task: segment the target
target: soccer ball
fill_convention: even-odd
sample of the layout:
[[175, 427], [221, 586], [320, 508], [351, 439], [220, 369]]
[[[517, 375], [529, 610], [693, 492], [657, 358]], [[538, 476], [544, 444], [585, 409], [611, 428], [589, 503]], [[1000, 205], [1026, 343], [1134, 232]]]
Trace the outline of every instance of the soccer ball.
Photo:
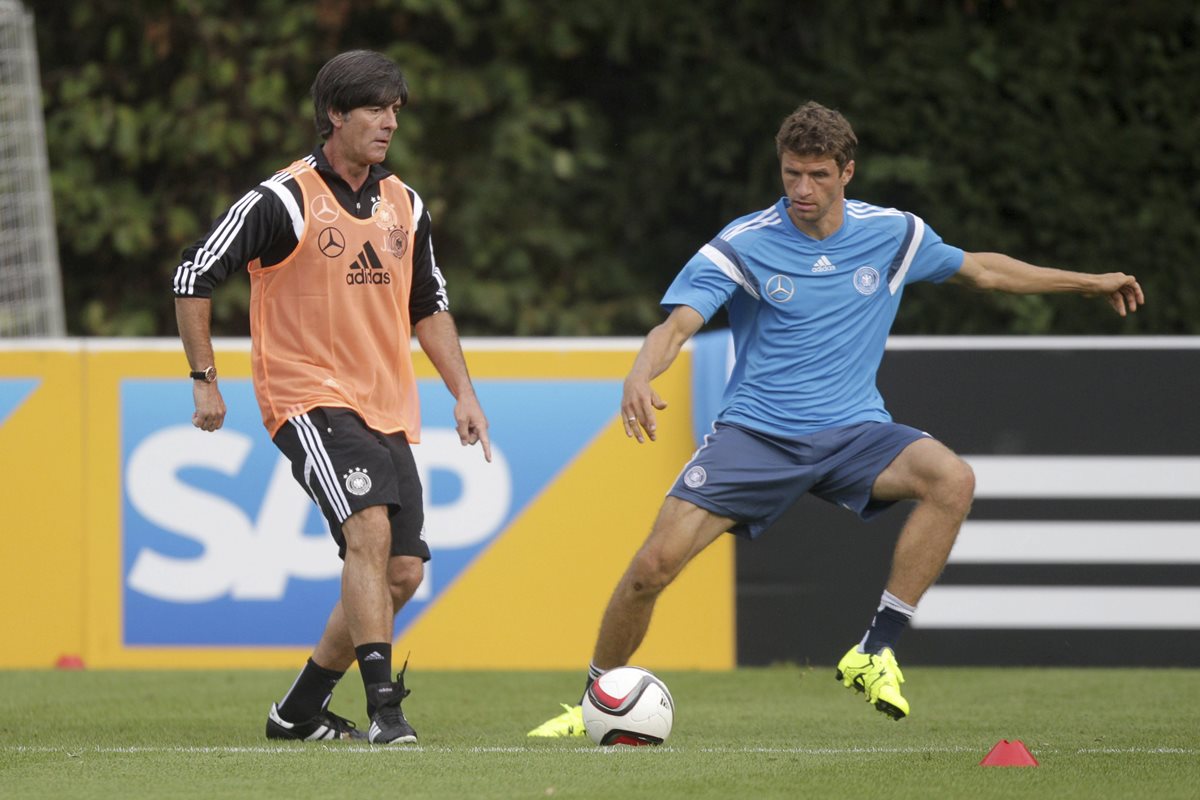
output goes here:
[[671, 732], [675, 705], [667, 686], [649, 671], [636, 667], [618, 667], [606, 672], [589, 687], [582, 701], [582, 714], [586, 732], [593, 742], [599, 745], [658, 745], [663, 743]]

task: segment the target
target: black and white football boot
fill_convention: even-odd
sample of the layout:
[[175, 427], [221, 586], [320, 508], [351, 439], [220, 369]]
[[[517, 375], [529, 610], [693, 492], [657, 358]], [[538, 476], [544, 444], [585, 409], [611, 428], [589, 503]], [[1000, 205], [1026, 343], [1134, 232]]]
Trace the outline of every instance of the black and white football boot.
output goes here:
[[317, 715], [306, 721], [294, 723], [285, 721], [280, 715], [277, 703], [273, 703], [269, 711], [266, 727], [266, 738], [271, 739], [300, 740], [307, 741], [342, 740], [365, 740], [368, 736], [363, 732], [358, 730], [355, 723], [324, 708]]
[[369, 706], [375, 709], [371, 721], [367, 738], [373, 744], [396, 744], [415, 743], [417, 739], [416, 732], [406, 719], [400, 704], [410, 693], [404, 686], [404, 676], [407, 666], [407, 659], [395, 682], [379, 683], [366, 686]]

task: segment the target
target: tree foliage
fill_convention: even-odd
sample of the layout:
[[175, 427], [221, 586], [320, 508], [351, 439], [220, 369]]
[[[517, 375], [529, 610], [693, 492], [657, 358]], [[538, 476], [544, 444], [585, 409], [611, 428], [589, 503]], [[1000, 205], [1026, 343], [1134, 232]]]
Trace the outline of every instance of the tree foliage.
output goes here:
[[[386, 165], [419, 190], [434, 215], [435, 246], [461, 330], [476, 335], [640, 334], [662, 317], [657, 300], [680, 266], [730, 218], [769, 205], [780, 193], [773, 137], [782, 116], [809, 97], [844, 111], [861, 142], [851, 197], [914, 211], [948, 241], [970, 250], [998, 250], [1039, 264], [1136, 273], [1150, 295], [1145, 311], [1121, 321], [1099, 301], [1065, 297], [968, 296], [953, 288], [916, 287], [907, 298], [896, 330], [906, 333], [1200, 333], [1200, 289], [1189, 260], [1200, 247], [1200, 151], [1199, 12], [1194, 4], [1157, 0], [1128, 4], [1010, 0], [875, 0], [851, 5], [771, 0], [610, 3], [575, 0], [264, 0], [236, 5], [222, 0], [77, 0], [35, 8], [52, 179], [72, 334], [173, 334], [170, 280], [180, 253], [241, 193], [315, 144], [307, 90], [320, 64], [341, 50], [367, 46], [397, 58], [412, 88]], [[217, 334], [245, 333], [248, 290], [244, 280], [224, 286], [215, 305]]]

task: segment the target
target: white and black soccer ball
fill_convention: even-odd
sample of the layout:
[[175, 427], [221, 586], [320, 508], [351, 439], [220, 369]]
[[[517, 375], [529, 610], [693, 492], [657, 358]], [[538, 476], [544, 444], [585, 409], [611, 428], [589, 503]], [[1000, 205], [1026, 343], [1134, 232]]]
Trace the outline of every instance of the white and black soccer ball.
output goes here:
[[665, 683], [645, 669], [625, 666], [607, 671], [590, 686], [582, 700], [582, 715], [587, 734], [597, 745], [660, 745], [666, 740], [672, 729], [674, 712], [673, 700]]

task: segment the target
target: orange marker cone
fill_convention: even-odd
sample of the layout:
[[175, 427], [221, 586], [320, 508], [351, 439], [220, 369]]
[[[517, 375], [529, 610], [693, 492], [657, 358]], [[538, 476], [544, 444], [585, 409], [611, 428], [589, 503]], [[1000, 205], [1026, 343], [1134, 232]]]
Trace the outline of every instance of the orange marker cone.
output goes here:
[[1039, 764], [1021, 740], [1001, 740], [993, 747], [980, 763], [980, 766], [1038, 766]]

